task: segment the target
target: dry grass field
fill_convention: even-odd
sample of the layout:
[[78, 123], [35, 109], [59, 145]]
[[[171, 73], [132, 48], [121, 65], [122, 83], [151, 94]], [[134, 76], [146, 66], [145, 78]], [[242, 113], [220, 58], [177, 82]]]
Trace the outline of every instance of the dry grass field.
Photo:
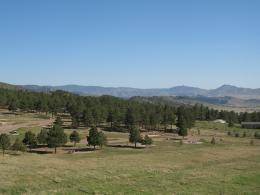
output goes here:
[[[227, 130], [222, 125], [205, 122], [198, 122], [195, 127], [190, 133], [189, 139], [201, 141], [203, 144], [186, 144], [180, 145], [179, 141], [174, 141], [174, 136], [167, 134], [161, 135], [154, 137], [154, 145], [143, 149], [108, 147], [93, 152], [69, 154], [61, 151], [56, 154], [37, 154], [33, 153], [15, 154], [10, 151], [5, 157], [0, 156], [0, 194], [260, 194], [260, 140], [254, 140], [254, 145], [249, 145], [251, 137], [242, 138], [238, 138], [231, 136], [227, 136]], [[105, 132], [109, 143], [128, 143], [128, 135], [124, 133]], [[28, 129], [38, 132], [40, 127], [19, 128], [19, 137]], [[87, 130], [81, 128], [80, 133], [83, 139], [87, 134]], [[217, 144], [215, 145], [210, 144], [211, 137], [216, 136]], [[32, 120], [32, 115], [23, 115], [24, 119], [28, 120]], [[79, 147], [85, 147], [84, 139], [79, 145]], [[232, 131], [243, 131], [236, 126]], [[5, 116], [5, 121], [12, 120]], [[196, 132], [200, 128], [200, 135]], [[70, 133], [69, 129], [65, 132]]]

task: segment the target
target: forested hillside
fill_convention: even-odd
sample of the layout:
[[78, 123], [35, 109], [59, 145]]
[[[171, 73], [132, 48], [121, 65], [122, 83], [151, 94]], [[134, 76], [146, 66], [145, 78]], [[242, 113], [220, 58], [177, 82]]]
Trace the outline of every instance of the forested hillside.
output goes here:
[[18, 110], [25, 112], [33, 112], [52, 113], [53, 116], [59, 113], [69, 113], [72, 118], [72, 126], [77, 127], [83, 125], [88, 127], [93, 125], [98, 126], [105, 122], [111, 122], [111, 128], [117, 129], [123, 126], [126, 127], [130, 125], [138, 125], [141, 127], [152, 130], [160, 130], [160, 126], [166, 126], [175, 124], [180, 116], [184, 115], [188, 127], [192, 126], [195, 120], [214, 120], [218, 118], [224, 119], [230, 123], [238, 123], [244, 121], [260, 121], [260, 113], [239, 113], [215, 110], [199, 104], [193, 105], [168, 105], [163, 102], [150, 102], [131, 100], [126, 100], [110, 96], [91, 97], [89, 96], [84, 97], [66, 92], [60, 91], [45, 93], [30, 92], [19, 90], [0, 89], [0, 106], [5, 107], [14, 112]]

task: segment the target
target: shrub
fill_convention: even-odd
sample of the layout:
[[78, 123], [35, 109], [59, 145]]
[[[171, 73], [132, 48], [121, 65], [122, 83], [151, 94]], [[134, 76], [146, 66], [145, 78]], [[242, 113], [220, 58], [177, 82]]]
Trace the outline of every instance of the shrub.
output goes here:
[[231, 136], [232, 134], [229, 130], [227, 134], [229, 136]]
[[255, 138], [260, 139], [260, 133], [259, 132], [255, 132], [254, 135]]
[[151, 139], [148, 135], [144, 135], [146, 136], [141, 140], [142, 145], [151, 145], [153, 142], [152, 137]]
[[245, 131], [243, 133], [243, 137], [246, 137], [247, 135]]
[[27, 148], [26, 145], [20, 140], [18, 139], [17, 138], [12, 146], [12, 150], [16, 151], [19, 152], [17, 151], [25, 152]]
[[237, 131], [235, 134], [235, 138], [236, 136], [237, 138], [241, 136], [240, 135]]

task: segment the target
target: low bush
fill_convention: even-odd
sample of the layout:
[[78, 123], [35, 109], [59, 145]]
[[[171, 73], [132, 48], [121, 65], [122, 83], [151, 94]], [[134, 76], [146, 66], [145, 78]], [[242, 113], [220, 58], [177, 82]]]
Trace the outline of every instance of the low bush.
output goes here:
[[255, 132], [254, 135], [254, 136], [256, 139], [260, 139], [260, 133], [259, 132]]
[[147, 135], [145, 135], [145, 137], [141, 139], [141, 144], [144, 145], [151, 145], [153, 142], [152, 138], [151, 138]]

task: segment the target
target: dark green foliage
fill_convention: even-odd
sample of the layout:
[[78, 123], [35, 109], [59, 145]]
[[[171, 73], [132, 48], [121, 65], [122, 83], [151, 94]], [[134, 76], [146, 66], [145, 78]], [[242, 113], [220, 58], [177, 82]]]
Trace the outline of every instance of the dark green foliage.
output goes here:
[[105, 129], [107, 130], [105, 131], [116, 132], [128, 133], [129, 131], [127, 128], [119, 124], [121, 123], [118, 122], [114, 122], [112, 126], [111, 128], [111, 126]]
[[88, 144], [94, 146], [94, 148], [99, 144], [98, 131], [96, 127], [94, 127], [90, 129], [89, 132], [89, 136], [87, 138]]
[[25, 134], [25, 136], [23, 140], [23, 143], [28, 146], [29, 146], [30, 150], [31, 149], [37, 146], [37, 140], [35, 134], [30, 131], [27, 131]]
[[76, 143], [79, 143], [81, 139], [79, 133], [77, 131], [73, 131], [70, 135], [70, 141], [74, 143], [74, 148], [76, 145]]
[[254, 135], [254, 136], [256, 139], [260, 139], [260, 133], [259, 132], [255, 132]]
[[9, 104], [8, 109], [11, 111], [15, 112], [16, 111], [18, 107], [17, 106], [17, 101], [14, 99], [12, 99]]
[[107, 140], [107, 139], [104, 133], [102, 132], [98, 132], [98, 145], [102, 148], [105, 144], [106, 146]]
[[42, 128], [40, 132], [37, 136], [37, 140], [39, 144], [47, 144], [48, 134], [48, 130], [43, 128], [43, 130]]
[[179, 128], [178, 134], [181, 136], [183, 136], [183, 137], [188, 135], [188, 131], [187, 128], [183, 127]]
[[63, 122], [60, 116], [58, 116], [55, 121], [54, 124], [57, 125], [62, 126], [63, 124]]
[[94, 127], [90, 129], [89, 132], [89, 136], [87, 138], [88, 144], [94, 146], [94, 150], [96, 147], [96, 146], [100, 146], [102, 149], [102, 146], [106, 144], [106, 137], [103, 132], [98, 132], [97, 128], [95, 127]]
[[6, 150], [9, 149], [10, 145], [11, 145], [9, 136], [6, 134], [4, 133], [0, 135], [0, 148], [2, 149], [3, 157], [4, 155]]
[[195, 119], [193, 114], [191, 110], [187, 109], [186, 110], [184, 106], [182, 106], [178, 108], [178, 113], [177, 111], [178, 116], [177, 125], [179, 129], [178, 134], [181, 136], [187, 136], [188, 134], [188, 128], [190, 128], [194, 126]]
[[85, 109], [87, 110], [84, 110], [83, 115], [83, 119], [82, 117], [83, 122], [86, 127], [91, 127], [94, 123], [94, 119], [92, 113], [89, 109]]
[[16, 151], [19, 152], [17, 151], [24, 152], [25, 152], [27, 148], [26, 149], [26, 145], [19, 139], [16, 139], [13, 145], [12, 146], [12, 150]]
[[243, 133], [243, 137], [246, 137], [247, 135], [245, 131]]
[[53, 148], [55, 148], [55, 154], [56, 152], [57, 147], [59, 147], [67, 143], [67, 136], [64, 132], [63, 128], [62, 127], [58, 125], [54, 125], [48, 132], [48, 136], [47, 141], [48, 147]]
[[236, 132], [235, 134], [235, 138], [236, 136], [237, 138], [241, 136], [240, 135], [239, 132]]
[[72, 117], [72, 121], [71, 126], [72, 128], [77, 129], [79, 126], [79, 121], [77, 117]]
[[228, 123], [228, 127], [233, 127], [234, 125], [233, 121], [230, 120]]
[[227, 134], [229, 136], [231, 136], [232, 134], [229, 130]]
[[215, 145], [216, 144], [216, 140], [214, 136], [213, 136], [211, 140], [211, 144]]
[[135, 144], [135, 149], [136, 147], [137, 142], [139, 142], [141, 140], [140, 131], [138, 128], [134, 127], [130, 129], [129, 139], [129, 143], [130, 142]]
[[152, 138], [151, 138], [147, 135], [145, 135], [145, 136], [141, 141], [142, 144], [145, 145], [151, 145], [153, 142]]
[[[20, 110], [25, 111], [52, 113], [53, 116], [59, 113], [69, 113], [72, 120], [72, 127], [76, 129], [81, 125], [88, 127], [103, 125], [104, 123], [109, 122], [111, 128], [124, 127], [129, 129], [136, 126], [146, 130], [164, 130], [168, 132], [170, 126], [171, 130], [177, 119], [177, 126], [181, 129], [190, 129], [194, 124], [195, 119], [198, 120], [209, 120], [222, 119], [228, 121], [230, 126], [240, 122], [249, 121], [255, 122], [260, 120], [260, 112], [246, 113], [238, 113], [226, 111], [218, 111], [199, 104], [192, 106], [180, 106], [161, 101], [153, 101], [153, 97], [150, 101], [139, 100], [135, 98], [128, 100], [126, 100], [109, 96], [93, 97], [75, 95], [67, 92], [59, 91], [44, 93], [40, 93], [18, 90], [0, 89], [0, 106], [8, 107], [12, 111]], [[61, 118], [57, 117], [56, 124], [62, 125]]]
[[136, 121], [135, 114], [133, 110], [134, 109], [128, 108], [126, 112], [125, 119], [125, 124], [127, 128], [133, 128], [133, 125], [134, 127]]

